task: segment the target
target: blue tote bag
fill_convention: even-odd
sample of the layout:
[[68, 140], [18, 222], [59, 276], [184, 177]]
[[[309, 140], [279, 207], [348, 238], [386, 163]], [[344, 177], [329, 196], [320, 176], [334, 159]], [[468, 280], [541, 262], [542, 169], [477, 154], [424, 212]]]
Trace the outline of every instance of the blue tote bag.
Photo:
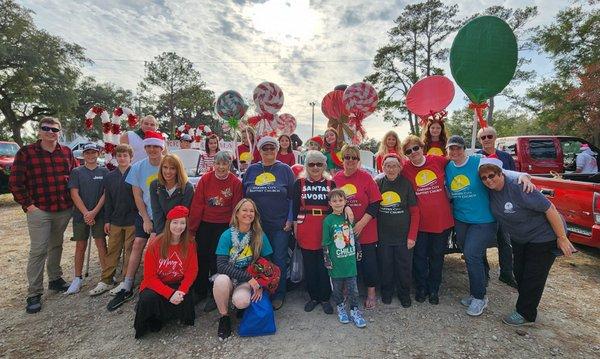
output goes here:
[[271, 302], [267, 293], [263, 293], [262, 298], [256, 302], [251, 302], [250, 306], [245, 311], [238, 330], [238, 335], [243, 337], [267, 335], [274, 334], [276, 331], [274, 313]]

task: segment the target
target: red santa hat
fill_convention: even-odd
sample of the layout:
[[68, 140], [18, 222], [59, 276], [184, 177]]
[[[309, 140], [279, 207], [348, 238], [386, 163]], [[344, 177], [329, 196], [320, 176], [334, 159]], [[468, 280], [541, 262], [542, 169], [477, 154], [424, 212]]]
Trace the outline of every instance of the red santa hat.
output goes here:
[[324, 145], [322, 137], [318, 136], [316, 136], [311, 138], [308, 140], [316, 143], [322, 148]]
[[178, 205], [173, 208], [167, 213], [167, 217], [165, 217], [169, 220], [172, 220], [180, 218], [184, 218], [188, 216], [189, 212], [189, 209], [184, 206]]
[[155, 131], [146, 131], [144, 134], [144, 138], [143, 142], [144, 146], [158, 146], [164, 148], [165, 148], [165, 141], [163, 136], [161, 132]]

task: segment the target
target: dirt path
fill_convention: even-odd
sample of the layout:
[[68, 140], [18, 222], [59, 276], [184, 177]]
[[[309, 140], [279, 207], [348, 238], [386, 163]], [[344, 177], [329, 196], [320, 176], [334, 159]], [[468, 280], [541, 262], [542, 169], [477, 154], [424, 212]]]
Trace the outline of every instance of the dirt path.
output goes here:
[[[334, 315], [325, 315], [318, 307], [313, 313], [303, 313], [305, 295], [300, 289], [290, 293], [282, 310], [276, 313], [278, 332], [273, 336], [257, 338], [242, 338], [234, 336], [222, 344], [216, 339], [217, 313], [203, 313], [199, 305], [195, 327], [180, 327], [173, 323], [158, 333], [149, 335], [142, 340], [133, 339], [134, 300], [111, 314], [105, 308], [110, 296], [91, 298], [86, 294], [99, 278], [99, 267], [93, 251], [92, 270], [81, 293], [68, 297], [58, 294], [44, 294], [42, 312], [30, 316], [23, 311], [26, 292], [25, 268], [29, 241], [24, 216], [19, 207], [12, 204], [2, 195], [0, 199], [0, 263], [4, 263], [0, 276], [0, 357], [168, 357], [266, 357], [325, 358], [348, 357], [472, 358], [483, 357], [542, 358], [554, 357], [577, 358], [596, 358], [600, 356], [600, 255], [598, 251], [584, 250], [571, 259], [560, 259], [553, 266], [540, 307], [538, 323], [533, 327], [517, 330], [502, 324], [499, 318], [512, 309], [517, 297], [516, 292], [498, 281], [497, 257], [495, 249], [488, 254], [493, 267], [488, 293], [491, 305], [480, 318], [469, 318], [458, 302], [467, 292], [468, 284], [465, 266], [458, 255], [447, 255], [439, 306], [416, 303], [409, 309], [402, 308], [396, 298], [391, 305], [378, 304], [376, 309], [365, 313], [369, 327], [361, 330], [349, 325], [339, 325]], [[66, 280], [71, 280], [74, 245], [66, 240], [62, 262]], [[65, 237], [70, 236], [70, 227]]]

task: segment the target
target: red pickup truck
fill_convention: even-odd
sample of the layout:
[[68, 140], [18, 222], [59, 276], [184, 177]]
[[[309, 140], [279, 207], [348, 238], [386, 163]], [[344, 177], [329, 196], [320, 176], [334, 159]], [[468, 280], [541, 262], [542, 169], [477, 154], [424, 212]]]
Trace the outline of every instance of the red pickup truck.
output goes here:
[[538, 188], [556, 207], [566, 220], [570, 239], [574, 242], [594, 247], [600, 247], [600, 174], [574, 174], [576, 157], [582, 144], [588, 144], [593, 152], [600, 155], [600, 149], [580, 138], [567, 136], [518, 136], [514, 137], [497, 138], [496, 147], [511, 154], [516, 164], [517, 170], [532, 174], [532, 180]]

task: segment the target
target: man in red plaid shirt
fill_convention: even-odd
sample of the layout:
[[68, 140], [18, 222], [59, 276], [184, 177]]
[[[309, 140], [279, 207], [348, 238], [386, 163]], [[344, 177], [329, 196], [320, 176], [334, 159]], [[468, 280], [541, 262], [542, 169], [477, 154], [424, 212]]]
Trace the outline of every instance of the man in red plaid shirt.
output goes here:
[[40, 121], [39, 140], [33, 144], [22, 147], [16, 155], [9, 179], [9, 187], [15, 199], [22, 207], [26, 214], [30, 240], [30, 249], [27, 267], [27, 275], [29, 284], [26, 311], [31, 314], [41, 311], [41, 296], [43, 292], [43, 273], [46, 262], [50, 290], [59, 291], [64, 291], [69, 287], [62, 277], [62, 270], [60, 265], [63, 247], [63, 235], [71, 217], [73, 205], [67, 185], [70, 172], [77, 165], [70, 148], [58, 144], [59, 133], [62, 127], [58, 119], [46, 116]]

